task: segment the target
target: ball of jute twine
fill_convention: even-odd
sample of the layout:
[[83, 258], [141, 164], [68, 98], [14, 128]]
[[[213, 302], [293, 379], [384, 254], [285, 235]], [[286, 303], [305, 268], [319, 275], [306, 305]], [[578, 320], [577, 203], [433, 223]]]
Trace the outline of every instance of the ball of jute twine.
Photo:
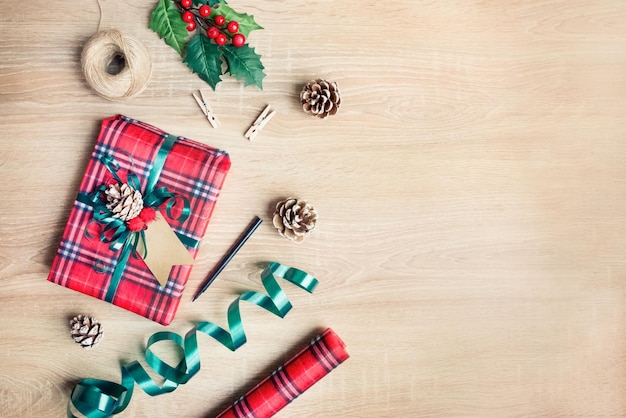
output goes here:
[[[144, 45], [134, 38], [124, 35], [116, 29], [99, 31], [89, 39], [82, 49], [81, 62], [82, 70], [89, 85], [96, 93], [106, 99], [113, 101], [122, 101], [137, 96], [145, 89], [151, 76], [152, 68], [152, 62], [150, 54]], [[113, 73], [109, 72], [113, 62], [117, 62], [120, 72]]]

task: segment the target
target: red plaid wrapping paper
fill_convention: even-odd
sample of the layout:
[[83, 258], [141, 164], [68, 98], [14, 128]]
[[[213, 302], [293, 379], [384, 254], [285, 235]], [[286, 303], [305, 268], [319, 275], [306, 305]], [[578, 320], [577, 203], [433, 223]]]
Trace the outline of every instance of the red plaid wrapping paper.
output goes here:
[[311, 343], [238, 400], [231, 406], [219, 414], [217, 418], [264, 418], [273, 416], [302, 393], [330, 372], [349, 357], [343, 342], [335, 332], [329, 328], [314, 339]]
[[[177, 137], [167, 156], [156, 187], [165, 187], [170, 191], [187, 198], [190, 205], [190, 216], [182, 223], [164, 216], [170, 226], [176, 233], [187, 237], [192, 244], [186, 246], [193, 258], [197, 255], [199, 243], [205, 233], [219, 193], [230, 166], [230, 159], [227, 153], [183, 137]], [[77, 199], [74, 204], [48, 278], [52, 282], [86, 294], [104, 300], [119, 253], [111, 250], [108, 244], [85, 233], [86, 227], [93, 217], [93, 208]], [[109, 154], [121, 165], [120, 173], [134, 172], [144, 185], [150, 173], [159, 149], [169, 134], [157, 128], [121, 115], [103, 120], [99, 137], [80, 186], [80, 193], [90, 193], [110, 179], [111, 175], [99, 158]], [[112, 301], [116, 305], [167, 326], [174, 318], [185, 285], [191, 272], [192, 265], [178, 265], [173, 267], [166, 285], [162, 288], [141, 259], [131, 255]], [[94, 268], [98, 264], [103, 268]]]

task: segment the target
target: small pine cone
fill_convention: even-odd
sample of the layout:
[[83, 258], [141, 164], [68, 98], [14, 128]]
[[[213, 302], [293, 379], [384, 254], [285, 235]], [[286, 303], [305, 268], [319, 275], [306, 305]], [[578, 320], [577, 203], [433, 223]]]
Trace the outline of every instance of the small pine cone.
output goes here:
[[113, 217], [118, 218], [123, 221], [127, 221], [137, 217], [143, 208], [143, 199], [141, 193], [133, 188], [128, 183], [117, 183], [109, 186], [105, 193], [107, 201], [106, 207], [113, 213]]
[[337, 113], [341, 103], [341, 96], [337, 84], [331, 81], [320, 79], [311, 81], [303, 87], [300, 97], [303, 110], [312, 116], [323, 119], [328, 117]]
[[288, 198], [277, 203], [275, 211], [273, 215], [273, 224], [277, 229], [280, 235], [290, 240], [297, 242], [301, 242], [312, 232], [316, 225], [317, 217], [317, 213], [313, 207], [306, 201], [293, 198]]
[[84, 315], [79, 315], [70, 320], [71, 335], [75, 342], [81, 345], [85, 349], [95, 348], [101, 340], [103, 335], [103, 327], [95, 318]]

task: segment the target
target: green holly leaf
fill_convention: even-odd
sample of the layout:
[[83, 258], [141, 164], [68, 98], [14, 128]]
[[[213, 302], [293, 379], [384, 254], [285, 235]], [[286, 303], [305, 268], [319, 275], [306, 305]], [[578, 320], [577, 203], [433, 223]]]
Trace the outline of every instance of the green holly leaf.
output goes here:
[[213, 18], [219, 14], [225, 17], [227, 22], [233, 20], [239, 22], [239, 32], [243, 34], [247, 39], [251, 31], [259, 29], [264, 29], [254, 19], [254, 17], [245, 13], [239, 13], [235, 11], [224, 3], [220, 4], [212, 7], [212, 9], [210, 17]]
[[226, 4], [227, 3], [226, 0], [193, 0], [193, 4], [197, 6], [200, 5], [206, 4], [210, 6], [210, 7], [214, 7], [217, 4], [222, 3]]
[[187, 52], [183, 61], [191, 70], [199, 75], [199, 77], [205, 81], [215, 90], [217, 84], [221, 81], [220, 76], [222, 73], [222, 66], [221, 53], [219, 47], [204, 36], [196, 36], [191, 39], [187, 46]]
[[182, 56], [185, 48], [188, 32], [186, 28], [187, 24], [181, 18], [181, 14], [173, 1], [169, 0], [159, 0], [159, 2], [153, 11], [149, 27], [158, 34], [160, 38], [165, 39], [165, 42], [173, 48]]
[[226, 61], [229, 73], [237, 78], [244, 80], [244, 86], [254, 84], [262, 90], [262, 81], [266, 74], [262, 71], [264, 67], [261, 61], [261, 55], [256, 54], [253, 48], [246, 44], [238, 48], [229, 44], [222, 47], [221, 50]]

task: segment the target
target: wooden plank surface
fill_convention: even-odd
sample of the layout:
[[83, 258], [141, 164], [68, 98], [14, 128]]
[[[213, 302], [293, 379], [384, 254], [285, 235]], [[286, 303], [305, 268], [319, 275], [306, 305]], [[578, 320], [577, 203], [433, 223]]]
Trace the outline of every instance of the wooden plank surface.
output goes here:
[[[71, 388], [80, 378], [120, 379], [120, 363], [141, 358], [146, 338], [163, 327], [116, 307], [45, 281], [102, 119], [120, 113], [230, 152], [233, 163], [175, 321], [166, 329], [183, 334], [201, 319], [225, 325], [227, 305], [244, 289], [259, 290], [259, 262], [274, 260], [309, 271], [322, 281], [314, 296], [285, 286], [294, 308], [283, 320], [246, 304], [242, 314], [249, 341], [233, 353], [208, 338], [200, 338], [202, 371], [173, 393], [153, 398], [138, 390], [123, 417], [210, 417], [247, 390], [323, 328], [331, 327], [345, 340], [351, 358], [281, 412], [280, 417], [626, 416], [626, 314], [626, 181], [626, 3], [617, 0], [473, 1], [229, 1], [231, 7], [252, 14], [265, 29], [249, 37], [267, 68], [263, 91], [227, 78], [209, 98], [223, 126], [214, 130], [202, 116], [190, 93], [207, 86], [182, 63], [180, 57], [147, 27], [154, 1], [99, 0], [75, 2], [3, 2], [0, 20], [0, 179], [0, 417], [63, 417]], [[116, 28], [143, 41], [154, 59], [151, 83], [140, 96], [123, 104], [106, 101], [89, 90], [79, 66], [81, 47], [91, 35], [104, 28]], [[301, 245], [280, 238], [270, 224], [273, 203], [293, 195], [310, 200], [321, 214], [318, 229]], [[309, 117], [299, 109], [298, 93], [305, 82], [318, 77], [337, 81], [344, 102], [339, 114], [323, 122]], [[255, 214], [266, 220], [205, 295], [192, 304], [192, 293]], [[107, 329], [99, 349], [84, 352], [69, 339], [68, 319], [82, 312], [97, 316]], [[253, 143], [242, 135], [267, 103], [278, 112]]]

